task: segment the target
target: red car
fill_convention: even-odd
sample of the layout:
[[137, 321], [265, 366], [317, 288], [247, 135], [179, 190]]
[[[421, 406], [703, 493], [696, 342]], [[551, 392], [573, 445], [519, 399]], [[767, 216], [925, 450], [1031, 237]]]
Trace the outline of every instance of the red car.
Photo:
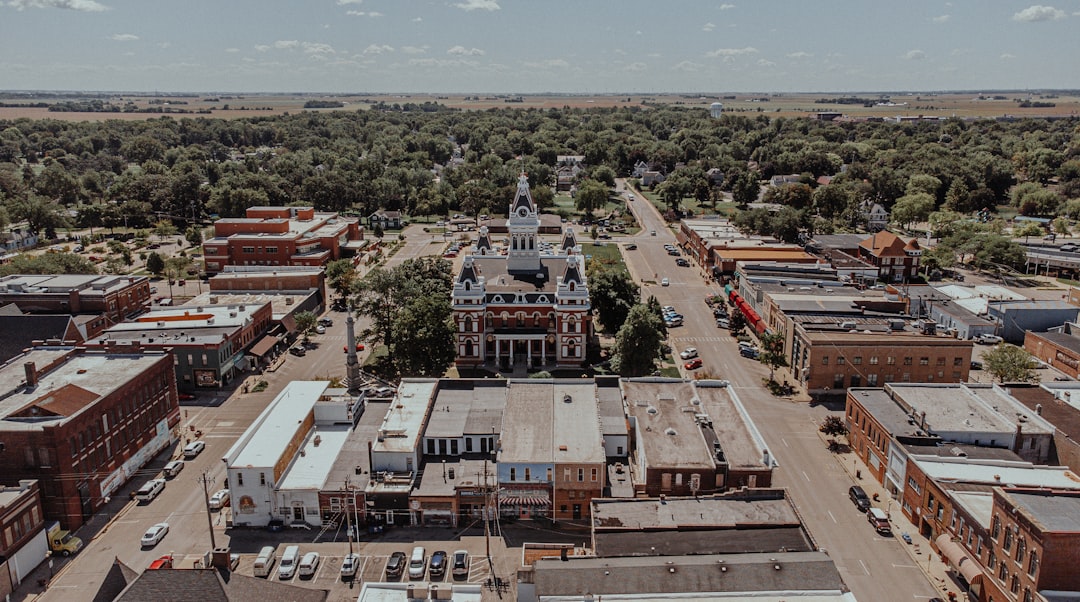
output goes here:
[[696, 369], [702, 367], [703, 363], [701, 358], [695, 358], [685, 363], [684, 366], [685, 369], [690, 370]]
[[[357, 343], [356, 346], [356, 351], [363, 351], [365, 348], [363, 343]], [[343, 346], [343, 351], [347, 353], [348, 349], [347, 345]]]

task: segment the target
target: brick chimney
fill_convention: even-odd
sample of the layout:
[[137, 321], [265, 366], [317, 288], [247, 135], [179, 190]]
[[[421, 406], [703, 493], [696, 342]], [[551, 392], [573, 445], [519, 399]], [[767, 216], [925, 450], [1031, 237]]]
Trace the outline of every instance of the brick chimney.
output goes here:
[[33, 361], [24, 363], [24, 367], [27, 386], [33, 388], [38, 384], [38, 375], [37, 375], [35, 363]]

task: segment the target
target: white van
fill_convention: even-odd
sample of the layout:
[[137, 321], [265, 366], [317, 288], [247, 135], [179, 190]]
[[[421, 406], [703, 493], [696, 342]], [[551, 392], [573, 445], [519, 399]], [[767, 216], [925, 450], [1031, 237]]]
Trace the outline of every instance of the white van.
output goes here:
[[164, 488], [166, 481], [163, 479], [152, 479], [144, 484], [136, 493], [136, 498], [139, 502], [148, 503], [158, 496]]
[[268, 577], [276, 561], [275, 547], [271, 546], [267, 546], [262, 548], [253, 566], [253, 574], [257, 577]]
[[426, 571], [426, 552], [424, 547], [420, 546], [416, 546], [413, 550], [410, 559], [408, 573], [410, 579], [423, 579]]
[[284, 580], [291, 579], [296, 572], [299, 559], [299, 546], [295, 545], [291, 545], [286, 547], [278, 566], [278, 578]]

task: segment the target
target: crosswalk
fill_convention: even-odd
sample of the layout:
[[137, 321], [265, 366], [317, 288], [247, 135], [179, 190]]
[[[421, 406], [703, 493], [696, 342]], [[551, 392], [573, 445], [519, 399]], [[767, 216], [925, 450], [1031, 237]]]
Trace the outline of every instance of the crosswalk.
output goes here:
[[736, 338], [729, 336], [707, 336], [703, 337], [697, 336], [688, 336], [686, 337], [676, 337], [671, 340], [677, 343], [699, 343], [712, 342], [727, 343], [734, 342]]

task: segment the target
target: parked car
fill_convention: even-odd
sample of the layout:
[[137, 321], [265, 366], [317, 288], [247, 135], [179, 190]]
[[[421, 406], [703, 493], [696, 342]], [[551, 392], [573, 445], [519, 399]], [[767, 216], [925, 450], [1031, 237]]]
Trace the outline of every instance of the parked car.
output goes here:
[[889, 523], [888, 518], [884, 511], [878, 508], [870, 508], [866, 515], [869, 523], [874, 527], [878, 534], [886, 536], [891, 536], [891, 527]]
[[447, 553], [444, 551], [437, 551], [432, 554], [429, 565], [429, 576], [432, 580], [441, 579], [445, 574], [447, 563]]
[[136, 491], [135, 496], [140, 503], [148, 503], [152, 501], [163, 491], [166, 482], [165, 479], [153, 479], [148, 481]]
[[313, 577], [318, 567], [320, 560], [320, 553], [312, 551], [305, 554], [302, 558], [299, 564], [298, 573], [300, 578]]
[[145, 532], [140, 541], [142, 547], [152, 547], [157, 545], [165, 536], [168, 533], [169, 527], [168, 523], [162, 522], [152, 526]]
[[661, 281], [661, 286], [662, 286], [666, 287], [670, 285], [670, 283], [669, 279], [665, 277]]
[[978, 337], [977, 342], [984, 344], [995, 345], [1003, 342], [1003, 338], [997, 335], [987, 334], [983, 334]]
[[300, 346], [294, 346], [289, 349], [289, 353], [293, 355], [298, 357], [302, 357], [306, 355], [306, 349]]
[[360, 565], [360, 555], [357, 553], [349, 553], [344, 558], [340, 570], [340, 575], [343, 580], [347, 579], [354, 578]]
[[219, 510], [230, 505], [230, 494], [228, 489], [221, 489], [214, 493], [209, 500], [209, 506], [211, 510]]
[[329, 327], [333, 326], [333, 320], [328, 317], [323, 317], [318, 320], [318, 324], [325, 327]]
[[686, 360], [694, 358], [698, 356], [698, 350], [693, 347], [689, 347], [680, 353], [680, 358]]
[[724, 329], [730, 328], [730, 324], [729, 319], [725, 318], [718, 318], [716, 321], [716, 326], [720, 328], [726, 328]]
[[757, 359], [759, 355], [759, 351], [754, 348], [750, 347], [748, 348], [740, 348], [740, 355], [747, 358], [753, 359]]
[[271, 519], [268, 523], [266, 529], [270, 532], [280, 532], [284, 530], [285, 526], [284, 520], [280, 519]]
[[637, 250], [637, 248], [638, 248], [636, 244], [631, 243], [625, 245], [625, 249], [630, 250]]
[[394, 551], [388, 559], [385, 572], [387, 578], [397, 579], [402, 576], [407, 563], [406, 554], [401, 551]]
[[682, 316], [674, 316], [665, 320], [665, 324], [668, 328], [682, 326], [683, 324], [683, 320]]
[[196, 440], [186, 445], [183, 450], [183, 455], [185, 459], [191, 459], [197, 457], [205, 448], [205, 442]]
[[849, 488], [849, 497], [851, 500], [861, 512], [865, 512], [869, 510], [871, 505], [870, 499], [865, 492], [860, 486], [856, 485]]
[[979, 370], [983, 369], [983, 365], [982, 362], [976, 361], [971, 361], [970, 364], [970, 369], [973, 370]]
[[184, 462], [180, 460], [174, 460], [167, 463], [163, 469], [163, 473], [166, 478], [169, 479], [173, 478], [179, 474], [184, 468]]
[[469, 553], [464, 550], [458, 550], [453, 553], [452, 574], [454, 579], [465, 579], [469, 577], [470, 563]]
[[684, 368], [688, 370], [693, 370], [702, 367], [703, 363], [701, 358], [696, 358], [690, 361], [689, 361], [684, 364]]

